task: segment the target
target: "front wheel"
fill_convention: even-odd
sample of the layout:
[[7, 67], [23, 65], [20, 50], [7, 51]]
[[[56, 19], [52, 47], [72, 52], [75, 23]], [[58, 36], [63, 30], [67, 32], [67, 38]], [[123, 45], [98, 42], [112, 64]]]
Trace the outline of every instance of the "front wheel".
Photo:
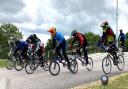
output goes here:
[[23, 62], [19, 60], [16, 60], [14, 64], [14, 66], [17, 71], [21, 71], [23, 68]]
[[43, 69], [46, 71], [50, 70], [49, 69], [50, 61], [49, 60], [45, 60], [43, 64]]
[[91, 57], [88, 57], [88, 60], [89, 64], [87, 66], [87, 70], [90, 71], [93, 69], [93, 61]]
[[54, 61], [52, 61], [49, 66], [49, 71], [51, 74], [51, 75], [55, 76], [59, 74], [60, 70], [60, 66], [58, 62]]
[[76, 74], [78, 71], [78, 62], [77, 61], [70, 58], [69, 60], [70, 62], [70, 69], [69, 70], [74, 74]]
[[5, 62], [5, 66], [8, 70], [12, 70], [14, 67], [14, 62], [10, 60], [7, 59]]
[[34, 74], [32, 73], [36, 70], [32, 69], [32, 63], [30, 61], [27, 65], [26, 63], [25, 70], [27, 74]]
[[117, 60], [118, 64], [117, 63], [117, 67], [121, 72], [123, 69], [125, 64], [124, 57], [122, 55], [118, 55], [117, 59], [118, 58]]
[[72, 60], [71, 63], [71, 71], [74, 75], [75, 74], [78, 72], [78, 64], [76, 60]]
[[109, 58], [110, 57], [105, 57], [102, 61], [102, 69], [105, 74], [109, 74], [111, 71], [112, 66], [111, 61]]

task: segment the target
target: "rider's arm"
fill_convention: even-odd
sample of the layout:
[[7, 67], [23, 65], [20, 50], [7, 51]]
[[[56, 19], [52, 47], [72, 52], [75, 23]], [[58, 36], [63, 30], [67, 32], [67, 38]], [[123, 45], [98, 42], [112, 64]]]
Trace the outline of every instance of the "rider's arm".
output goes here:
[[82, 48], [81, 47], [81, 43], [79, 42], [77, 46], [78, 49]]

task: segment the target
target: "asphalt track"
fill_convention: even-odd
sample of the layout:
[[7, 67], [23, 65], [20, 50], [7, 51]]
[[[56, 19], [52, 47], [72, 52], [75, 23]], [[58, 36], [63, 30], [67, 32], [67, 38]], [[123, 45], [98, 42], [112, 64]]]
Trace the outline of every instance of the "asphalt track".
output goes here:
[[[87, 69], [86, 68], [81, 66], [80, 61], [79, 64], [79, 70], [77, 74], [72, 74], [69, 70], [64, 68], [61, 65], [61, 70], [59, 75], [57, 76], [53, 76], [48, 72], [44, 71], [42, 68], [38, 68], [34, 73], [30, 75], [31, 74], [26, 74], [25, 70], [23, 68], [23, 70], [19, 72], [14, 69], [13, 70], [1, 69], [0, 70], [0, 79], [5, 78], [7, 78], [11, 80], [11, 89], [68, 89], [80, 85], [91, 82], [98, 80], [100, 80], [100, 77], [104, 74], [102, 70], [102, 60], [105, 56], [107, 54], [103, 53], [95, 53], [95, 54], [88, 55], [93, 58], [94, 63], [94, 67], [92, 71], [87, 71]], [[116, 66], [112, 66], [112, 70], [110, 74], [107, 76], [114, 76], [122, 73], [127, 72], [128, 68], [128, 53], [125, 53], [124, 57], [125, 59], [125, 66], [123, 71], [119, 71]]]

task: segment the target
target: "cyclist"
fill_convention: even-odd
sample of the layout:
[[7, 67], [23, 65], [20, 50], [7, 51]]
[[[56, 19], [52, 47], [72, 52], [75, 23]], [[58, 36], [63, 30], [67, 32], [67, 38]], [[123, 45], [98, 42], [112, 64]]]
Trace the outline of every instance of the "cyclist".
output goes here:
[[119, 39], [118, 37], [119, 41], [119, 44], [120, 42], [121, 46], [123, 49], [124, 50], [125, 39], [125, 35], [122, 30], [121, 28], [120, 30]]
[[115, 66], [117, 63], [117, 59], [116, 61], [117, 57], [117, 53], [116, 50], [117, 48], [115, 43], [116, 41], [116, 37], [112, 29], [109, 25], [107, 21], [106, 21], [102, 23], [101, 26], [103, 30], [102, 37], [102, 43], [108, 44], [110, 47], [108, 50], [108, 52], [109, 52], [113, 55], [114, 61], [113, 60]]
[[64, 57], [67, 62], [67, 67], [70, 68], [70, 62], [67, 56], [66, 51], [66, 41], [63, 35], [59, 32], [57, 32], [55, 27], [52, 27], [47, 31], [51, 33], [52, 40], [53, 46], [53, 50], [55, 47], [56, 41], [58, 41], [58, 45], [57, 45], [55, 50], [60, 57], [63, 58], [60, 52], [60, 50], [61, 50]]
[[83, 48], [84, 55], [86, 62], [85, 64], [87, 65], [89, 62], [88, 63], [88, 58], [87, 49], [86, 48], [88, 44], [87, 40], [85, 36], [79, 32], [78, 32], [75, 30], [74, 29], [71, 33], [71, 37], [72, 35], [74, 39], [72, 42], [71, 47], [72, 49], [72, 45], [76, 42], [74, 41], [78, 41], [79, 42], [77, 46], [77, 52], [80, 56], [81, 54], [80, 49]]
[[38, 55], [41, 60], [43, 58], [44, 50], [45, 52], [44, 44], [41, 44], [38, 51], [37, 52]]
[[39, 47], [41, 43], [41, 40], [35, 35], [37, 34], [32, 34], [27, 38], [26, 42], [31, 43], [34, 47], [34, 55], [39, 49]]
[[21, 56], [23, 56], [23, 58], [27, 58], [27, 53], [28, 47], [28, 43], [25, 41], [16, 40], [15, 43], [16, 46], [14, 51], [14, 55], [17, 56], [16, 54], [19, 50], [21, 52]]

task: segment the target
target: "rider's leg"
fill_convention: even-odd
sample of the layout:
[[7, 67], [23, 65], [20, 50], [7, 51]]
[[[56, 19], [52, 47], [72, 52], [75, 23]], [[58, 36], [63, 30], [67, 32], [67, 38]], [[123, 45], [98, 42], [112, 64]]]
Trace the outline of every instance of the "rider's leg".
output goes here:
[[78, 55], [82, 56], [81, 55], [80, 49], [77, 49], [77, 50]]
[[70, 69], [70, 62], [66, 53], [66, 43], [65, 39], [62, 43], [62, 52], [64, 57], [67, 62], [67, 65]]
[[61, 46], [60, 44], [57, 48], [56, 46], [56, 51], [57, 55], [61, 57], [62, 59], [62, 56], [60, 52]]
[[83, 48], [84, 55], [86, 62], [87, 65], [89, 63], [88, 59], [88, 55], [87, 50], [85, 45]]
[[[115, 43], [113, 43], [113, 41], [112, 42], [109, 42], [109, 45], [111, 45], [109, 51], [111, 55], [113, 56], [113, 62], [115, 66], [117, 64], [117, 47]], [[112, 45], [111, 44], [112, 44]]]

